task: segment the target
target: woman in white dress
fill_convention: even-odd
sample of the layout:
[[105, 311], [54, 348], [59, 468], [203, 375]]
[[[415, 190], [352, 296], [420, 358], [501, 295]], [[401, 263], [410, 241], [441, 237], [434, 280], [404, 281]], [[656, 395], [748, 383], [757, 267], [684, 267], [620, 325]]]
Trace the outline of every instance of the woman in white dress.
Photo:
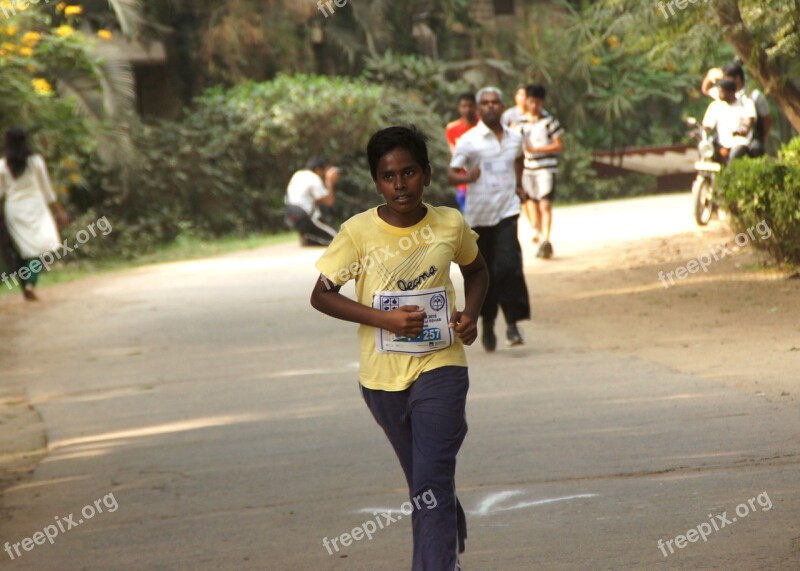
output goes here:
[[56, 217], [63, 226], [68, 222], [66, 215], [58, 202], [43, 158], [30, 153], [25, 130], [15, 126], [5, 133], [5, 158], [0, 163], [0, 201], [4, 201], [4, 214], [7, 230], [13, 245], [22, 261], [18, 275], [22, 282], [24, 297], [31, 302], [37, 300], [35, 289], [42, 266], [38, 261], [39, 257], [58, 248], [60, 243]]

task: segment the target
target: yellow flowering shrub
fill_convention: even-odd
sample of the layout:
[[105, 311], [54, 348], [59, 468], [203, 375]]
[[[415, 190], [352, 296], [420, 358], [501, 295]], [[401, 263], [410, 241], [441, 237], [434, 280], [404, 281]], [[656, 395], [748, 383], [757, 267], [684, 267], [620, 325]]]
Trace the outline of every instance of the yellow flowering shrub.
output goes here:
[[[86, 183], [82, 171], [87, 158], [95, 152], [96, 143], [89, 134], [88, 122], [77, 113], [74, 100], [61, 97], [58, 78], [71, 69], [90, 78], [98, 67], [99, 57], [93, 50], [93, 42], [112, 38], [110, 30], [101, 30], [96, 38], [88, 38], [78, 29], [83, 10], [82, 6], [60, 3], [55, 6], [40, 2], [36, 4], [24, 1], [13, 2], [0, 0], [0, 79], [4, 86], [4, 97], [0, 99], [0, 125], [4, 128], [17, 124], [34, 131], [33, 145], [45, 153], [56, 188], [63, 189]], [[37, 140], [47, 141], [46, 147], [37, 145]]]

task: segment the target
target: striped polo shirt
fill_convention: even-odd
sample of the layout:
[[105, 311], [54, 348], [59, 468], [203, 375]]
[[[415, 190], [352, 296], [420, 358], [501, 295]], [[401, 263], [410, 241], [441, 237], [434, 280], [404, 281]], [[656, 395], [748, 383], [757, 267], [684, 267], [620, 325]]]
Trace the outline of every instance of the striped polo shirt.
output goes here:
[[[524, 138], [526, 146], [539, 147], [551, 144], [555, 138], [563, 135], [564, 131], [558, 120], [543, 109], [540, 117], [535, 120], [529, 115], [523, 116], [519, 125], [520, 130]], [[524, 166], [526, 170], [556, 173], [558, 169], [558, 153], [529, 153], [526, 148]]]

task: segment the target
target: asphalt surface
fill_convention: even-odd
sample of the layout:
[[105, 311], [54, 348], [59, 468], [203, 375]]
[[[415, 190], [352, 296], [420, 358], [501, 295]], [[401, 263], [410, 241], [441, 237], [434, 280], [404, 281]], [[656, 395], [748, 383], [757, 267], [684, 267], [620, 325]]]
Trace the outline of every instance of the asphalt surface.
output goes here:
[[[406, 499], [400, 466], [358, 394], [355, 326], [318, 315], [308, 304], [318, 250], [301, 249], [291, 244], [209, 260], [150, 267], [48, 290], [48, 304], [13, 316], [14, 350], [2, 369], [24, 387], [46, 426], [50, 451], [29, 482], [6, 491], [0, 542], [12, 552], [0, 551], [0, 568], [15, 570], [409, 570], [411, 551], [410, 518], [397, 511]], [[800, 569], [800, 410], [645, 361], [588, 350], [569, 337], [540, 328], [535, 320], [524, 324], [527, 345], [486, 355], [479, 347], [470, 348], [469, 433], [459, 458], [457, 485], [468, 514], [469, 537], [462, 561], [466, 570], [633, 569]], [[597, 245], [574, 238], [589, 220], [597, 228], [609, 228], [608, 243], [650, 234], [684, 232], [690, 221], [685, 195], [560, 210], [560, 232], [575, 229], [560, 251], [575, 257]], [[384, 528], [331, 554], [322, 543], [370, 522], [380, 521]], [[691, 542], [674, 539], [694, 528], [707, 536]], [[59, 528], [52, 544], [35, 532]]]

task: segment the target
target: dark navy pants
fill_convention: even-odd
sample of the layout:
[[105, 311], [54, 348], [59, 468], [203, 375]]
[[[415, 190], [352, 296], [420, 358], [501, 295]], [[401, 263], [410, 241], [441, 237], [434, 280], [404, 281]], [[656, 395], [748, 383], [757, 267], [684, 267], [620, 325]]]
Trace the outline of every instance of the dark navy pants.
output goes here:
[[[362, 395], [377, 422], [384, 431], [395, 451], [405, 474], [413, 504], [412, 521], [414, 549], [412, 571], [453, 571], [458, 568], [458, 553], [464, 552], [464, 541], [467, 535], [465, 514], [456, 496], [455, 481], [456, 456], [467, 433], [465, 410], [466, 398], [469, 386], [468, 368], [448, 366], [425, 372], [406, 390], [399, 392], [373, 390], [362, 387]], [[429, 499], [432, 492], [435, 501], [423, 502], [426, 491]], [[433, 510], [427, 508], [435, 503]]]

